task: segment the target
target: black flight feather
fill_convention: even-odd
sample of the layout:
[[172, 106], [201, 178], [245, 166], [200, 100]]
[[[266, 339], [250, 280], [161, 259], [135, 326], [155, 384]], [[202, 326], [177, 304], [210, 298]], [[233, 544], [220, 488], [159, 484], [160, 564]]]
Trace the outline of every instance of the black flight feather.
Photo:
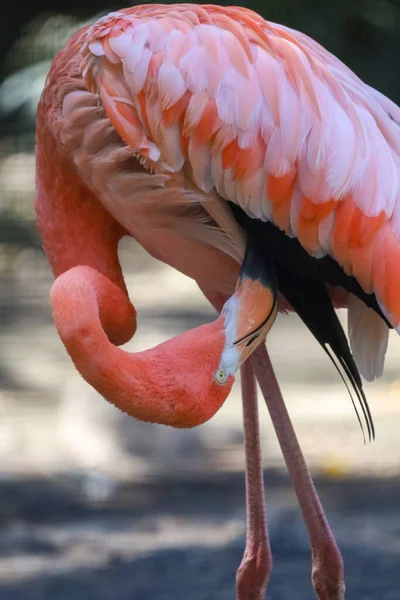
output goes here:
[[369, 439], [373, 439], [375, 435], [373, 422], [364, 392], [360, 375], [349, 347], [348, 341], [334, 309], [326, 284], [340, 286], [357, 296], [373, 309], [387, 322], [379, 307], [374, 295], [365, 293], [355, 278], [346, 275], [341, 267], [329, 256], [317, 260], [307, 253], [296, 238], [291, 238], [272, 224], [248, 217], [241, 208], [231, 203], [231, 208], [236, 219], [246, 231], [253, 243], [257, 246], [258, 252], [267, 262], [273, 261], [279, 291], [297, 313], [320, 344], [337, 369], [349, 392], [359, 422], [362, 429], [361, 421], [353, 395], [346, 381], [347, 378], [361, 407], [366, 424]]

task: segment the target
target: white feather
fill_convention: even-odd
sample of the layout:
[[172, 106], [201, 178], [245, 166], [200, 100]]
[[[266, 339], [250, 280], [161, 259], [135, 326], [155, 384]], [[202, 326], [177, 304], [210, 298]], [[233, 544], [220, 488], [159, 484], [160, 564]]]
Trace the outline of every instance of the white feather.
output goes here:
[[187, 90], [181, 73], [174, 65], [163, 63], [160, 67], [158, 74], [158, 92], [160, 103], [162, 110], [165, 110], [177, 103]]
[[181, 60], [179, 65], [187, 88], [190, 92], [195, 93], [200, 92], [207, 89], [208, 85], [207, 70], [206, 71], [207, 61], [207, 54], [205, 49], [200, 46], [194, 46]]
[[194, 183], [202, 190], [207, 193], [214, 187], [214, 183], [211, 168], [211, 155], [209, 146], [204, 144], [200, 144], [191, 137], [189, 141], [188, 152], [189, 161], [192, 167], [193, 177]]
[[376, 378], [381, 376], [383, 372], [385, 358], [388, 342], [389, 328], [383, 319], [372, 309], [366, 306], [362, 301], [352, 294], [349, 294], [348, 313], [348, 331], [351, 349], [357, 366], [364, 378], [368, 381], [372, 381]]
[[148, 38], [148, 31], [146, 26], [141, 24], [135, 27], [135, 29], [132, 41], [129, 52], [126, 57], [122, 61], [124, 67], [128, 72], [133, 73], [135, 69], [141, 58], [144, 48], [146, 42]]
[[121, 58], [125, 58], [130, 52], [134, 30], [133, 27], [129, 27], [119, 35], [115, 37], [110, 36], [109, 40], [111, 49], [117, 56]]
[[100, 40], [96, 40], [93, 42], [89, 43], [89, 48], [90, 52], [96, 56], [103, 56], [106, 54], [105, 53], [102, 42]]
[[[393, 213], [391, 221], [393, 231], [396, 237], [400, 238], [400, 190], [396, 201], [395, 202]], [[400, 171], [400, 164], [398, 167]]]
[[265, 167], [267, 172], [272, 174], [276, 177], [281, 177], [289, 171], [291, 166], [284, 153], [282, 146], [282, 141], [280, 129], [276, 127], [272, 134], [267, 147], [265, 158]]
[[261, 167], [256, 170], [251, 176], [237, 181], [237, 188], [238, 190], [237, 199], [238, 204], [250, 217], [260, 219], [262, 216], [262, 196], [265, 179], [264, 169]]
[[134, 71], [133, 75], [130, 76], [130, 82], [132, 86], [132, 90], [135, 94], [139, 94], [143, 87], [145, 83], [147, 76], [149, 64], [152, 55], [150, 50], [146, 46], [143, 51], [142, 55]]

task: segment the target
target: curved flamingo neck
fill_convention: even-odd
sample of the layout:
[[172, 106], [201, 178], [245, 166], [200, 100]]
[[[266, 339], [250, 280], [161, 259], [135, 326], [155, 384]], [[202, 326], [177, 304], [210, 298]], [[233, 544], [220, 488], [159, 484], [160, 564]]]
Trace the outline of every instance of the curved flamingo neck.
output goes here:
[[[76, 266], [83, 265], [92, 267], [116, 284], [123, 291], [127, 302], [127, 292], [118, 256], [118, 244], [125, 231], [103, 207], [97, 198], [87, 187], [82, 184], [78, 175], [70, 162], [62, 156], [52, 135], [45, 127], [38, 127], [36, 150], [36, 189], [35, 207], [38, 217], [37, 225], [40, 232], [44, 248], [55, 277]], [[127, 343], [136, 330], [136, 321], [130, 317], [118, 331], [116, 323], [108, 330], [109, 323], [105, 324], [106, 333], [115, 344]], [[47, 118], [41, 114], [43, 106], [38, 114], [38, 125]], [[134, 314], [132, 305], [129, 313]]]
[[135, 310], [128, 298], [118, 257], [118, 241], [126, 232], [106, 211], [93, 193], [83, 185], [72, 163], [51, 133], [57, 128], [54, 98], [47, 88], [38, 109], [36, 157], [37, 191], [35, 206], [44, 247], [56, 279], [51, 294], [54, 319], [60, 336], [81, 375], [109, 401], [125, 412], [139, 419], [180, 427], [190, 427], [203, 423], [213, 416], [229, 394], [233, 381], [233, 376], [223, 387], [213, 379], [226, 341], [223, 320], [192, 330], [143, 353], [129, 354], [114, 346], [130, 340], [136, 328]]
[[80, 374], [109, 401], [125, 412], [141, 420], [155, 422], [178, 427], [191, 427], [205, 422], [217, 412], [230, 392], [233, 378], [222, 387], [213, 379], [225, 342], [224, 326], [221, 317], [215, 322], [189, 331], [150, 350], [135, 354], [127, 353], [111, 344], [104, 331], [112, 326], [122, 326], [125, 319], [129, 318], [129, 301], [119, 288], [103, 275], [88, 267], [81, 266], [72, 269], [57, 278], [51, 292], [54, 319], [60, 336]]

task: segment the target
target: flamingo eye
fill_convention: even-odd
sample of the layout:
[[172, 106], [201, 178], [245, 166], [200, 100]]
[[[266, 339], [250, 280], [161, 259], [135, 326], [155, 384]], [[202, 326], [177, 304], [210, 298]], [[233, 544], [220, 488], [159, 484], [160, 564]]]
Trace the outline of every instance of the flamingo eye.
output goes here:
[[221, 385], [224, 385], [226, 382], [228, 378], [224, 370], [222, 369], [220, 369], [216, 372], [215, 377], [216, 381]]

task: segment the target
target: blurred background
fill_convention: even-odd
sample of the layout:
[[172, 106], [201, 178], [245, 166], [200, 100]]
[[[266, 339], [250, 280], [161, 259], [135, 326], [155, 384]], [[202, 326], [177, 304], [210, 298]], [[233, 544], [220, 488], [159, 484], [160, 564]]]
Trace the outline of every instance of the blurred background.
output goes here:
[[[29, 4], [14, 0], [2, 6], [0, 66], [0, 600], [137, 599], [233, 599], [234, 576], [244, 548], [244, 465], [239, 384], [221, 411], [210, 423], [191, 431], [179, 431], [132, 421], [107, 404], [77, 375], [58, 338], [50, 316], [49, 293], [52, 279], [34, 224], [35, 110], [51, 60], [75, 30], [119, 6], [105, 0], [38, 0]], [[280, 317], [269, 338], [269, 350], [301, 443], [346, 560], [348, 597], [352, 600], [400, 600], [400, 398], [400, 340], [392, 335], [383, 379], [365, 387], [377, 430], [377, 442], [365, 446], [346, 391], [327, 358], [295, 316]], [[244, 3], [269, 19], [304, 31], [332, 51], [368, 83], [400, 103], [400, 11], [398, 0], [284, 0]], [[132, 348], [143, 349], [213, 318], [213, 314], [193, 282], [150, 258], [130, 239], [121, 243], [121, 262], [139, 314], [139, 328]], [[265, 406], [260, 404], [267, 496], [275, 569], [267, 597], [276, 600], [311, 599], [308, 542]]]

